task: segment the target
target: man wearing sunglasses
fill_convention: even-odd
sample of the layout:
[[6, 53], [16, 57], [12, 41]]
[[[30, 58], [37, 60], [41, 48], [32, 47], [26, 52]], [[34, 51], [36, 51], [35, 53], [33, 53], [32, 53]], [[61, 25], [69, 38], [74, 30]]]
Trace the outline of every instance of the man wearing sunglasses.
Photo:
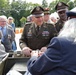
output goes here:
[[49, 43], [51, 39], [55, 36], [56, 36], [57, 32], [56, 34], [56, 30], [52, 24], [48, 23], [44, 23], [44, 9], [40, 6], [38, 6], [34, 8], [31, 13], [32, 15], [33, 17], [34, 15], [35, 20], [34, 18], [34, 22], [29, 24], [29, 23], [24, 26], [24, 29], [21, 37], [19, 41], [20, 48], [22, 49], [22, 53], [26, 56], [31, 56], [31, 53], [34, 49], [35, 51], [38, 50], [42, 52], [44, 52], [46, 50]]
[[68, 7], [68, 5], [62, 2], [61, 2], [57, 3], [57, 5], [55, 6], [55, 10], [56, 10], [60, 18], [59, 20], [55, 25], [56, 28], [58, 32], [61, 30], [66, 20], [68, 19], [66, 13], [68, 10], [69, 5]]

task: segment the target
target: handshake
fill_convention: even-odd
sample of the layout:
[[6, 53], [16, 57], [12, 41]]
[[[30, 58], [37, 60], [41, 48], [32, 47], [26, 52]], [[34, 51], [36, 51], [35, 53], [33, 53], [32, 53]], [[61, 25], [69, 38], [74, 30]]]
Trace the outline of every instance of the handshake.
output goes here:
[[33, 50], [28, 47], [24, 47], [22, 50], [22, 54], [26, 57], [37, 56], [38, 57], [42, 55], [47, 49], [47, 47], [43, 47], [39, 50], [40, 49], [34, 50]]
[[12, 57], [29, 57], [34, 56], [38, 57], [42, 55], [44, 53], [38, 50], [34, 50], [32, 51], [28, 54], [24, 53], [21, 52], [23, 51], [16, 51], [14, 52]]

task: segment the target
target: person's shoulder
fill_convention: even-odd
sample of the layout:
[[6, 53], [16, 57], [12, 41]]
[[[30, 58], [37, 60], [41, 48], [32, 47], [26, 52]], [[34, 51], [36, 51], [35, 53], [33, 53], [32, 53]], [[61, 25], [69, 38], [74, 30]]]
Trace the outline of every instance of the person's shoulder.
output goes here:
[[[69, 41], [69, 38], [65, 37], [55, 37], [51, 40], [54, 41], [61, 42], [65, 42]], [[71, 40], [71, 39], [70, 38], [70, 40]]]
[[26, 25], [25, 23], [24, 27], [28, 27], [32, 25], [32, 22], [26, 22]]
[[54, 24], [50, 23], [45, 23], [46, 27], [50, 28], [54, 28]]
[[8, 24], [7, 27], [9, 29], [13, 29], [11, 25]]
[[44, 24], [50, 26], [48, 25], [52, 26], [50, 25], [54, 26], [52, 23], [47, 22]]
[[31, 22], [26, 22], [27, 23], [24, 25], [28, 26], [26, 25], [31, 25], [33, 23]]
[[64, 21], [63, 23], [61, 19], [59, 20], [58, 21], [55, 25], [59, 25], [64, 23]]

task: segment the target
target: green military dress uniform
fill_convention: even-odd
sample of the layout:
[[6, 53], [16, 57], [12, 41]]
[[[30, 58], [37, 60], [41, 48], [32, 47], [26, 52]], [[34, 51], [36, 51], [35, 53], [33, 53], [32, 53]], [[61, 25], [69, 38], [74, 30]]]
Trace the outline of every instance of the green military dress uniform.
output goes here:
[[[59, 12], [61, 12], [66, 11], [64, 12], [68, 11], [68, 7], [69, 7], [66, 3], [62, 2], [58, 2], [56, 6], [55, 7], [56, 12], [57, 10], [58, 16], [60, 14]], [[60, 17], [60, 19], [55, 25], [57, 31], [59, 32], [62, 28], [64, 24], [67, 19], [65, 21], [63, 20], [62, 22], [61, 17], [63, 16], [59, 16]], [[63, 14], [62, 12], [61, 15], [62, 14]]]
[[55, 25], [57, 32], [59, 32], [62, 28], [65, 22], [64, 22], [60, 19]]
[[36, 34], [36, 28], [34, 23], [29, 23], [27, 24], [26, 24], [24, 28], [23, 33], [19, 41], [19, 46], [20, 44], [21, 49], [27, 46], [28, 47], [32, 49], [33, 50], [40, 49], [45, 46], [47, 46], [50, 42], [50, 41], [53, 37], [57, 35], [56, 29], [55, 28], [52, 24], [48, 23], [43, 23], [43, 26], [42, 24], [39, 30], [38, 34]]

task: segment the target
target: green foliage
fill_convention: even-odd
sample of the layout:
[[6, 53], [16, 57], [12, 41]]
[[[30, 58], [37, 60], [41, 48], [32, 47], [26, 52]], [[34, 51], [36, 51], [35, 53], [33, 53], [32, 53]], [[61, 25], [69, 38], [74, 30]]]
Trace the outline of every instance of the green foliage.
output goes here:
[[24, 17], [23, 16], [20, 20], [21, 23], [26, 23], [26, 18]]
[[42, 7], [44, 8], [48, 7], [48, 4], [46, 0], [43, 0], [42, 3]]
[[74, 4], [71, 0], [69, 3], [68, 1], [69, 9], [70, 11], [73, 7], [74, 9]]
[[74, 0], [74, 7], [76, 7], [76, 0]]

